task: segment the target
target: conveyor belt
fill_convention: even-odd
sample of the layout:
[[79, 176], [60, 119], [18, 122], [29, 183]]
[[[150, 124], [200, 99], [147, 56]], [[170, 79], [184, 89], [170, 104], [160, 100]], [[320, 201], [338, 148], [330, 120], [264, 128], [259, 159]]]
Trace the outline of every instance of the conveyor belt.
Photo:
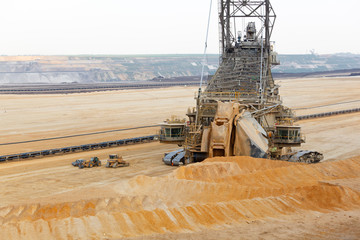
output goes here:
[[111, 141], [82, 145], [51, 149], [38, 151], [22, 153], [7, 155], [0, 156], [0, 162], [15, 160], [30, 159], [28, 158], [40, 157], [70, 153], [85, 151], [94, 150], [111, 147], [116, 147], [131, 144], [135, 144], [154, 141], [158, 139], [158, 135], [150, 135], [146, 136], [124, 139]]
[[40, 86], [8, 86], [0, 88], [0, 94], [52, 94], [75, 93], [91, 92], [100, 91], [110, 91], [128, 89], [138, 89], [159, 88], [181, 86], [193, 86], [198, 85], [198, 82], [172, 82], [168, 83], [147, 83], [149, 84], [143, 83], [125, 84], [103, 85], [104, 86], [93, 84], [72, 85], [56, 86], [46, 86], [48, 85]]
[[298, 121], [300, 120], [311, 119], [318, 118], [331, 116], [345, 114], [357, 112], [360, 112], [360, 108], [353, 108], [355, 109], [351, 109], [336, 111], [328, 112], [315, 114], [305, 115], [300, 116], [296, 117], [297, 122]]

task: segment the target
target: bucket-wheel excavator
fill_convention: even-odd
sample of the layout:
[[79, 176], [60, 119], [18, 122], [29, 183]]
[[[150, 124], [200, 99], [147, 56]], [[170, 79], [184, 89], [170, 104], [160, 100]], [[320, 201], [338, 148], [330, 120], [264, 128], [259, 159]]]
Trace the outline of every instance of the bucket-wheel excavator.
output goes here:
[[274, 10], [269, 0], [258, 1], [252, 0], [219, 0], [219, 17], [221, 58], [219, 68], [208, 82], [205, 90], [199, 88], [196, 98], [196, 107], [188, 110], [187, 115], [189, 120], [184, 127], [185, 140], [181, 144], [182, 148], [164, 155], [163, 161], [168, 165], [177, 165], [200, 161], [208, 157], [223, 156], [248, 156], [309, 163], [316, 163], [323, 159], [323, 155], [315, 151], [293, 151], [292, 147], [299, 147], [306, 141], [301, 132], [301, 127], [294, 124], [295, 116], [292, 110], [282, 105], [279, 93], [279, 86], [275, 84], [271, 72], [272, 66], [278, 65], [277, 54], [273, 50], [273, 44], [270, 40], [276, 17]]

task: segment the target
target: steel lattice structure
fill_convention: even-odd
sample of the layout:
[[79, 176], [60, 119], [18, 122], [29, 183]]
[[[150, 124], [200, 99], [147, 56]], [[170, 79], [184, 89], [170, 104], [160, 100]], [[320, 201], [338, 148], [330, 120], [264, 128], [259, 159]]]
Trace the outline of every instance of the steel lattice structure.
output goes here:
[[228, 51], [234, 47], [237, 40], [237, 30], [240, 29], [237, 19], [255, 18], [259, 20], [262, 25], [260, 29], [257, 34], [258, 39], [263, 33], [265, 30], [265, 48], [270, 47], [270, 38], [272, 34], [276, 18], [276, 15], [272, 6], [269, 0], [262, 1], [242, 0], [235, 1], [225, 0], [219, 0], [219, 16], [220, 48], [221, 46], [220, 54], [225, 55]]
[[[277, 64], [276, 55], [272, 51], [270, 40], [276, 18], [276, 15], [269, 0], [260, 1], [242, 0], [235, 1], [225, 0], [219, 0], [219, 30], [220, 52], [221, 55], [220, 66], [218, 70], [209, 82], [205, 92], [217, 92], [235, 94], [240, 97], [239, 101], [254, 103], [260, 101], [261, 103], [272, 102], [277, 102], [277, 91], [271, 73], [271, 66]], [[247, 25], [243, 32], [238, 30], [245, 28], [245, 21]]]

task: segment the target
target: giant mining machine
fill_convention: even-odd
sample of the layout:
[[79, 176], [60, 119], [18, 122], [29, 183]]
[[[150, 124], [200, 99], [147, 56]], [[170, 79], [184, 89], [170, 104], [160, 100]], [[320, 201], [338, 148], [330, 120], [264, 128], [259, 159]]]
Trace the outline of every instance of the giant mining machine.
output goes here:
[[[271, 71], [272, 67], [279, 64], [276, 52], [273, 51], [273, 42], [270, 41], [276, 17], [274, 10], [269, 0], [262, 1], [252, 0], [219, 0], [219, 7], [220, 51], [220, 64], [218, 69], [208, 82], [204, 90], [200, 87], [196, 95], [196, 107], [188, 110], [187, 115], [189, 120], [183, 127], [184, 139], [181, 143], [182, 148], [164, 155], [163, 161], [167, 164], [176, 165], [201, 161], [208, 157], [247, 156], [298, 162], [315, 163], [323, 160], [323, 155], [315, 151], [294, 151], [292, 147], [298, 147], [306, 141], [301, 132], [301, 127], [294, 124], [295, 120], [294, 111], [282, 105], [279, 93], [279, 86], [275, 84]], [[164, 125], [161, 132], [166, 133], [168, 125]]]

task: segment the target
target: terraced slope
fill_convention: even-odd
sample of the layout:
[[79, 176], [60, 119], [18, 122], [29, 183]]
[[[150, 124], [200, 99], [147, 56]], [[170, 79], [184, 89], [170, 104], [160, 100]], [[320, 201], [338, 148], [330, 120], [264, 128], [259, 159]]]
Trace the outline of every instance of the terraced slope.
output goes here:
[[[331, 214], [344, 211], [354, 211], [359, 213], [360, 207], [360, 156], [352, 159], [310, 165], [241, 157], [207, 159], [203, 162], [182, 167], [163, 177], [152, 177], [140, 176], [114, 184], [112, 188], [117, 197], [109, 198], [96, 197], [79, 201], [48, 204], [29, 204], [17, 206], [0, 207], [0, 239], [116, 239], [125, 237], [150, 236], [165, 236], [162, 234], [176, 234], [200, 232], [206, 230], [219, 229], [260, 220], [265, 222], [304, 214]], [[322, 236], [334, 236], [334, 231], [328, 230]], [[360, 237], [360, 230], [353, 232], [355, 237]]]

